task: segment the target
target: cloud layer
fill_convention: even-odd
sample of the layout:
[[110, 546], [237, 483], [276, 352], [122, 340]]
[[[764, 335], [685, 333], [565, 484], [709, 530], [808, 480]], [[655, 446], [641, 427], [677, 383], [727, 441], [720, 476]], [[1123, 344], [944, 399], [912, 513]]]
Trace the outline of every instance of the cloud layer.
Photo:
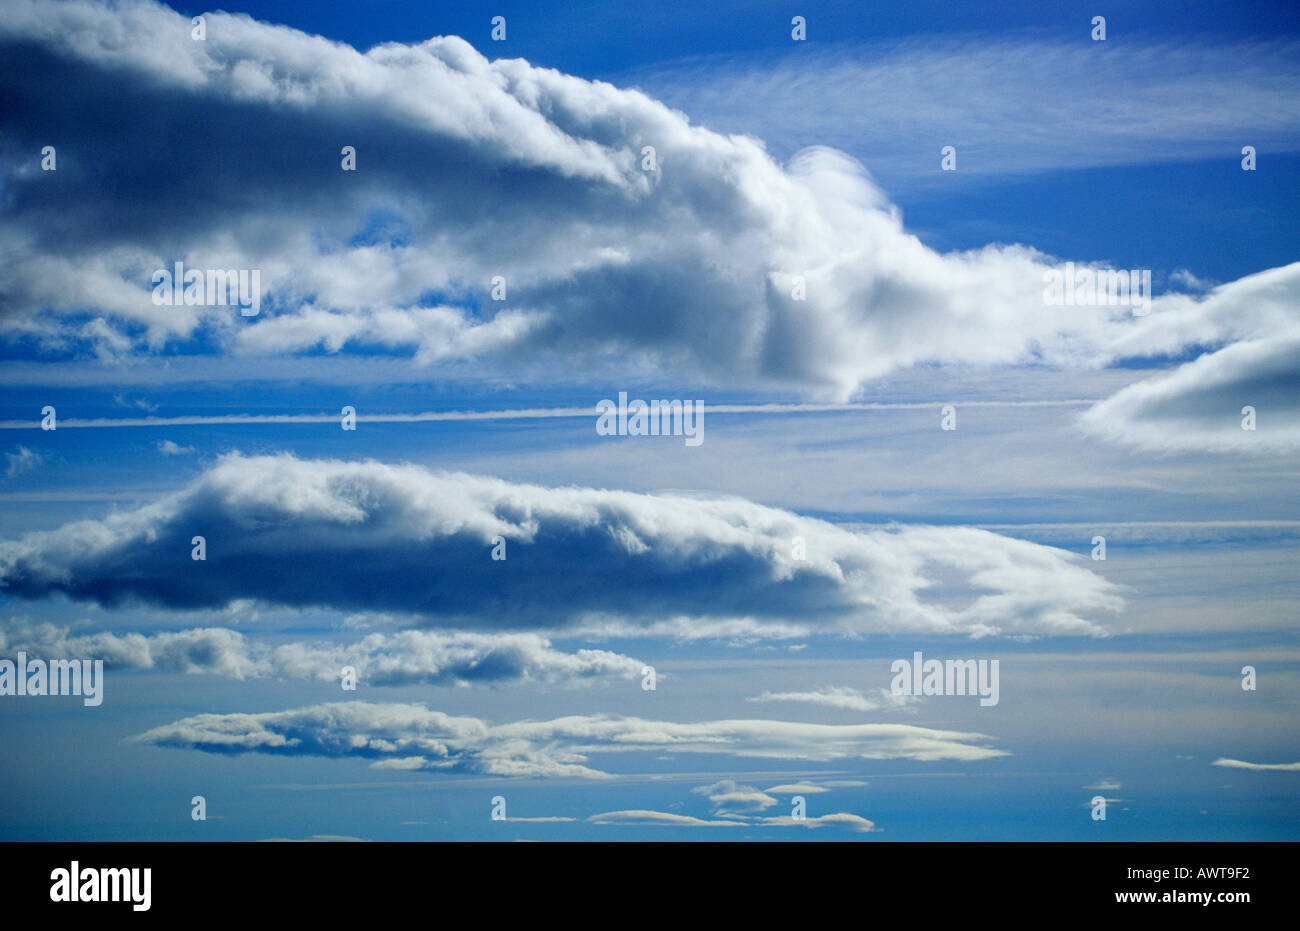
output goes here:
[[[1115, 587], [1062, 550], [964, 527], [904, 527], [860, 532], [739, 499], [534, 486], [407, 465], [229, 454], [185, 489], [141, 508], [0, 542], [0, 590], [29, 599], [57, 594], [113, 605], [139, 600], [178, 609], [225, 607], [246, 598], [279, 605], [399, 612], [422, 617], [427, 624], [468, 629], [599, 630], [691, 636], [919, 631], [958, 634], [1103, 634], [1101, 618], [1123, 606]], [[205, 560], [192, 559], [196, 536], [204, 537]]]
[[680, 723], [610, 715], [576, 715], [550, 720], [491, 725], [477, 718], [452, 716], [415, 704], [379, 704], [349, 702], [316, 705], [287, 711], [255, 714], [200, 714], [158, 727], [130, 739], [137, 743], [229, 754], [254, 752], [277, 755], [369, 759], [376, 768], [477, 773], [508, 776], [607, 778], [610, 774], [587, 765], [590, 755], [648, 751], [826, 762], [847, 759], [890, 759], [978, 761], [1008, 755], [989, 746], [985, 735], [894, 724], [830, 725], [760, 720], [728, 720]]
[[304, 679], [339, 682], [343, 667], [353, 667], [359, 686], [454, 685], [521, 681], [570, 684], [604, 678], [630, 678], [640, 675], [642, 663], [630, 657], [603, 650], [581, 649], [572, 654], [552, 649], [547, 639], [531, 633], [507, 634], [406, 630], [388, 634], [373, 633], [353, 643], [297, 642], [271, 645], [226, 628], [197, 628], [174, 632], [114, 634], [106, 631], [78, 636], [51, 624], [33, 625], [12, 621], [0, 629], [0, 650], [10, 656], [19, 651], [46, 659], [97, 658], [113, 669], [149, 669], [190, 674], [211, 674], [238, 679], [255, 678]]

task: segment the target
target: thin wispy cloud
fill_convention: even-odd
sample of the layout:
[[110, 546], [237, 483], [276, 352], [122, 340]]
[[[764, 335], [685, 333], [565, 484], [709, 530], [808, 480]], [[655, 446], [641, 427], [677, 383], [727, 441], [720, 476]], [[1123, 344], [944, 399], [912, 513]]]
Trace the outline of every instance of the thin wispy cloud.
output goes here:
[[1095, 784], [1082, 787], [1087, 790], [1100, 791], [1119, 791], [1122, 787], [1119, 781], [1111, 779], [1100, 779]]
[[590, 816], [585, 820], [594, 824], [617, 825], [655, 825], [677, 827], [744, 827], [746, 822], [726, 819], [710, 820], [668, 812], [649, 810], [623, 810], [600, 813]]
[[[980, 33], [861, 44], [832, 35], [791, 51], [701, 56], [647, 67], [625, 74], [623, 78], [716, 130], [753, 134], [787, 155], [815, 141], [869, 156], [868, 165], [900, 183], [934, 185], [941, 144], [961, 142], [961, 171], [988, 177], [1121, 165], [1164, 163], [1235, 155], [1247, 136], [1260, 148], [1296, 152], [1300, 119], [1291, 103], [1300, 75], [1300, 46], [1292, 39], [1233, 41], [1222, 36], [1171, 41], [1129, 32], [1116, 42], [1071, 41], [1065, 37], [1003, 37]], [[1086, 17], [1080, 21], [1079, 38], [1087, 39]], [[1104, 109], [1083, 105], [1094, 100], [1108, 101]]]
[[12, 478], [34, 470], [44, 462], [44, 457], [39, 453], [35, 452], [28, 448], [20, 445], [14, 452], [6, 453], [6, 478]]
[[[59, 428], [107, 428], [169, 426], [315, 424], [340, 422], [339, 414], [221, 414], [136, 418], [68, 418], [59, 422]], [[380, 412], [357, 413], [357, 423], [415, 423], [592, 418], [595, 406], [471, 411], [433, 411], [413, 413]], [[727, 414], [813, 414], [863, 411], [941, 410], [944, 402], [882, 402], [831, 404], [766, 403], [744, 404], [710, 404], [706, 409], [710, 415]], [[987, 400], [962, 400], [963, 408], [1079, 407], [1097, 403], [1095, 399]], [[40, 421], [0, 420], [0, 429], [34, 429]], [[193, 447], [181, 447], [165, 439], [159, 443], [160, 452], [170, 455], [193, 452]]]
[[808, 703], [855, 711], [873, 711], [889, 707], [900, 707], [910, 699], [903, 696], [896, 696], [888, 689], [880, 689], [873, 692], [867, 692], [849, 687], [839, 686], [826, 686], [811, 691], [769, 692], [747, 699], [756, 702], [785, 702]]
[[789, 815], [759, 818], [761, 824], [776, 826], [801, 827], [812, 829], [833, 825], [844, 826], [859, 833], [871, 833], [879, 830], [873, 821], [851, 813], [838, 812], [817, 816], [806, 816], [799, 819]]

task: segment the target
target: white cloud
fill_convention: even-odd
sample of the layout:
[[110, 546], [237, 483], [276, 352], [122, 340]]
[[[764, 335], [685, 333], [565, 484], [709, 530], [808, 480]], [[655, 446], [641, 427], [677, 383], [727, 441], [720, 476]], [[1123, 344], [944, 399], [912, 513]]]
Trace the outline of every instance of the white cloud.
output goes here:
[[213, 674], [237, 679], [260, 678], [301, 679], [339, 682], [343, 666], [354, 667], [359, 686], [452, 685], [522, 681], [577, 684], [604, 678], [630, 679], [639, 676], [643, 663], [630, 657], [603, 650], [581, 649], [572, 654], [554, 650], [547, 639], [533, 633], [482, 633], [409, 630], [371, 634], [353, 643], [291, 642], [273, 645], [252, 640], [237, 631], [224, 628], [204, 628], [149, 634], [100, 632], [75, 636], [66, 628], [11, 620], [0, 628], [0, 649], [51, 659], [92, 657], [104, 659], [109, 668], [150, 669], [191, 674]]
[[[1240, 145], [1225, 152], [1223, 139], [1249, 135], [1260, 152], [1294, 151], [1300, 120], [1290, 103], [1300, 76], [1300, 49], [1295, 40], [1152, 42], [1152, 35], [1126, 34], [1124, 47], [1086, 41], [1086, 21], [1081, 35], [1067, 40], [980, 34], [909, 37], [876, 44], [812, 41], [783, 54], [757, 51], [701, 56], [635, 70], [625, 77], [717, 131], [756, 133], [778, 150], [791, 152], [814, 140], [870, 156], [872, 170], [910, 187], [938, 184], [939, 146], [948, 140], [958, 144], [960, 172], [978, 178], [1103, 166], [1162, 163], [1226, 157], [1231, 162]], [[1108, 100], [1105, 110], [1060, 106], [1060, 101]], [[1163, 140], [1160, 147], [1142, 144], [1153, 137]]]
[[6, 475], [9, 478], [34, 470], [44, 461], [44, 456], [20, 445], [15, 452], [5, 454], [7, 462]]
[[703, 795], [708, 799], [714, 808], [714, 815], [730, 817], [739, 817], [741, 813], [761, 811], [778, 803], [777, 799], [753, 786], [739, 785], [733, 780], [723, 780], [716, 783], [691, 789], [692, 793]]
[[890, 690], [881, 688], [870, 694], [850, 687], [828, 686], [811, 691], [797, 692], [774, 692], [768, 691], [746, 700], [757, 702], [796, 702], [809, 703], [856, 711], [872, 711], [887, 707], [898, 707], [906, 703], [908, 699], [904, 696], [894, 696]]
[[[802, 636], [813, 630], [836, 634], [909, 631], [970, 635], [1105, 634], [1097, 616], [1123, 606], [1115, 587], [1065, 551], [964, 527], [897, 527], [858, 532], [739, 499], [533, 486], [406, 465], [228, 454], [185, 489], [144, 507], [0, 542], [0, 588], [29, 599], [59, 593], [112, 605], [136, 599], [177, 608], [226, 607], [244, 598], [292, 606], [322, 605], [337, 609], [408, 612], [447, 626], [589, 630], [617, 627], [670, 636]], [[191, 560], [192, 537], [206, 537], [206, 561]], [[496, 537], [506, 541], [505, 560], [490, 558]], [[806, 539], [806, 559], [794, 558], [792, 539]], [[941, 581], [944, 598], [925, 597]]]
[[622, 810], [602, 813], [590, 816], [586, 821], [597, 824], [685, 826], [690, 827], [728, 827], [745, 826], [745, 822], [733, 820], [706, 820], [679, 814], [649, 810]]
[[[1258, 451], [1272, 452], [1300, 449], [1300, 395], [1295, 388], [1300, 376], [1300, 328], [1294, 327], [1272, 336], [1238, 342], [1183, 365], [1173, 371], [1129, 386], [1081, 415], [1084, 425], [1091, 431], [1112, 440], [1158, 451], [1208, 450], [1240, 453]], [[1243, 429], [1247, 406], [1254, 409], [1254, 429]]]
[[113, 398], [114, 403], [123, 407], [133, 407], [150, 413], [154, 412], [158, 409], [159, 405], [148, 401], [142, 398], [129, 398], [121, 394], [115, 394]]
[[[790, 386], [843, 398], [890, 371], [925, 364], [1100, 366], [1114, 361], [1263, 337], [1297, 321], [1298, 264], [1220, 287], [1204, 297], [1171, 294], [1156, 299], [1149, 317], [1134, 317], [1127, 307], [1047, 307], [1043, 275], [1056, 261], [1023, 245], [940, 255], [904, 229], [899, 213], [855, 160], [826, 147], [808, 148], [780, 166], [754, 138], [710, 132], [646, 95], [509, 60], [489, 61], [458, 37], [378, 46], [367, 52], [240, 16], [209, 13], [206, 42], [189, 41], [189, 18], [144, 0], [109, 7], [84, 0], [58, 4], [13, 0], [0, 26], [0, 68], [42, 72], [42, 82], [12, 81], [23, 107], [47, 113], [47, 133], [63, 129], [48, 99], [75, 93], [84, 108], [148, 115], [155, 132], [188, 144], [187, 157], [158, 157], [151, 137], [96, 139], [92, 123], [75, 125], [83, 146], [98, 153], [68, 194], [22, 195], [43, 180], [15, 160], [0, 166], [16, 197], [0, 245], [7, 257], [0, 284], [14, 310], [0, 324], [8, 333], [66, 353], [89, 347], [111, 359], [209, 343], [226, 353], [379, 351], [436, 364], [487, 357], [512, 360], [516, 375], [563, 372], [613, 356], [665, 374], [719, 384]], [[179, 255], [193, 268], [258, 268], [266, 291], [260, 316], [243, 319], [231, 307], [157, 306], [149, 299], [150, 275]], [[359, 144], [359, 171], [343, 173], [335, 160], [344, 135]], [[0, 117], [18, 152], [40, 146], [21, 122]], [[1270, 75], [1269, 91], [1255, 89], [1255, 113], [1276, 119], [1269, 102], [1287, 80]], [[110, 188], [132, 204], [132, 223], [122, 223], [121, 202], [84, 192]], [[486, 293], [495, 274], [508, 279], [508, 300], [498, 305]], [[640, 167], [645, 145], [656, 147], [658, 170]], [[78, 233], [49, 248], [51, 228]], [[804, 278], [804, 301], [793, 298], [796, 275]], [[233, 130], [258, 120], [255, 138]]]
[[1224, 767], [1260, 771], [1300, 771], [1300, 762], [1290, 763], [1262, 764], [1225, 758], [1221, 758], [1214, 761], [1211, 765]]
[[778, 826], [801, 826], [812, 829], [830, 825], [844, 825], [860, 833], [870, 833], [878, 830], [874, 822], [855, 814], [840, 812], [813, 817], [807, 817], [796, 819], [789, 815], [766, 817], [760, 819], [761, 823]]
[[1117, 791], [1122, 788], [1121, 783], [1116, 780], [1108, 778], [1104, 778], [1098, 780], [1095, 784], [1082, 787], [1086, 790], [1101, 791]]
[[830, 825], [846, 826], [855, 832], [866, 833], [878, 830], [873, 822], [855, 814], [840, 812], [815, 817], [795, 819], [791, 816], [761, 816], [728, 809], [745, 808], [749, 812], [760, 812], [778, 802], [752, 787], [737, 785], [734, 781], [726, 780], [713, 785], [693, 789], [694, 793], [707, 795], [715, 807], [714, 815], [718, 820], [706, 820], [691, 816], [658, 811], [634, 810], [603, 813], [587, 818], [589, 822], [605, 824], [629, 824], [640, 825], [655, 824], [671, 826], [800, 826], [815, 828]]
[[829, 725], [760, 720], [727, 720], [681, 723], [608, 715], [574, 715], [546, 721], [522, 721], [494, 726], [473, 717], [455, 717], [415, 704], [347, 702], [323, 704], [281, 712], [194, 715], [132, 737], [133, 742], [230, 754], [253, 752], [286, 756], [353, 757], [368, 759], [380, 769], [454, 771], [509, 776], [608, 778], [609, 774], [587, 765], [590, 754], [665, 751], [786, 760], [899, 759], [972, 762], [1008, 755], [988, 746], [986, 735], [893, 724]]

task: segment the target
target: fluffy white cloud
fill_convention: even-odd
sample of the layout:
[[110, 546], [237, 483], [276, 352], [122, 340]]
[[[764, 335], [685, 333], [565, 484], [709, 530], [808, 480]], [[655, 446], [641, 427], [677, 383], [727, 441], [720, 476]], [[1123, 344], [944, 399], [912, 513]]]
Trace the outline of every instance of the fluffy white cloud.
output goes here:
[[[534, 486], [407, 465], [229, 454], [185, 489], [140, 508], [0, 542], [0, 589], [29, 599], [58, 593], [111, 605], [137, 599], [174, 608], [225, 607], [246, 598], [284, 605], [413, 613], [444, 627], [592, 630], [608, 624], [668, 636], [698, 627], [712, 634], [791, 634], [919, 631], [947, 634], [1104, 634], [1099, 616], [1122, 607], [1116, 588], [1065, 551], [964, 527], [899, 527], [858, 532], [739, 499]], [[195, 535], [206, 537], [206, 560], [191, 559]], [[795, 558], [794, 537], [806, 540], [806, 559]], [[504, 560], [492, 559], [495, 539], [505, 541]], [[941, 582], [944, 597], [926, 597]]]
[[[1164, 451], [1204, 450], [1234, 452], [1290, 450], [1300, 448], [1300, 328], [1293, 327], [1276, 335], [1238, 342], [1192, 361], [1167, 374], [1134, 384], [1088, 410], [1081, 418], [1088, 429], [1107, 438], [1151, 450]], [[1249, 407], [1254, 409], [1253, 429], [1244, 429]]]
[[[67, 138], [56, 177], [11, 154], [0, 166], [7, 191], [0, 286], [11, 305], [0, 330], [57, 349], [91, 348], [108, 358], [198, 343], [250, 354], [364, 348], [436, 362], [492, 356], [556, 372], [611, 355], [713, 383], [792, 384], [845, 397], [865, 382], [901, 367], [927, 363], [1101, 365], [1120, 359], [1263, 337], [1297, 321], [1298, 264], [1198, 295], [1165, 295], [1141, 318], [1125, 307], [1053, 307], [1044, 304], [1044, 275], [1055, 263], [1028, 247], [994, 247], [941, 255], [904, 230], [901, 217], [856, 161], [828, 148], [811, 148], [780, 166], [754, 138], [712, 133], [645, 95], [511, 60], [489, 61], [458, 37], [378, 46], [367, 52], [240, 16], [208, 14], [206, 42], [191, 41], [189, 18], [145, 0], [118, 3], [13, 1], [0, 25], [0, 78], [12, 93], [0, 121], [12, 152], [36, 152], [47, 138]], [[265, 293], [260, 316], [245, 318], [229, 307], [157, 306], [149, 299], [150, 275], [178, 258], [193, 268], [259, 268]], [[341, 172], [338, 152], [345, 143], [358, 148], [358, 171]], [[507, 279], [507, 301], [491, 301], [488, 284], [496, 274]], [[149, 125], [150, 133], [121, 136], [123, 121]], [[658, 168], [643, 170], [643, 147], [654, 146]]]
[[369, 759], [380, 769], [472, 772], [496, 775], [603, 778], [609, 774], [587, 765], [590, 754], [651, 751], [826, 762], [845, 759], [890, 759], [979, 761], [1008, 754], [984, 745], [991, 739], [984, 735], [894, 724], [828, 725], [762, 720], [728, 720], [682, 723], [609, 715], [569, 716], [546, 721], [523, 721], [493, 726], [477, 718], [452, 716], [415, 704], [347, 702], [323, 704], [288, 711], [253, 714], [199, 714], [159, 727], [131, 738], [133, 742], [230, 754], [253, 752], [288, 756], [353, 757]]

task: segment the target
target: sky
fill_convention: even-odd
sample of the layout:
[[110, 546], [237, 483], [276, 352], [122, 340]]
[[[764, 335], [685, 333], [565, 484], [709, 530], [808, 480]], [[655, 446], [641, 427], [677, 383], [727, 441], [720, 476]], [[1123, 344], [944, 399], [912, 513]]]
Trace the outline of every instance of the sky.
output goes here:
[[[0, 735], [0, 840], [1222, 841], [1300, 839], [1300, 644], [1296, 617], [1300, 531], [1300, 9], [1286, 3], [714, 4], [231, 4], [222, 12], [135, 0], [0, 0]], [[12, 695], [3, 663], [103, 662], [99, 705], [80, 695]], [[997, 689], [899, 687], [916, 656], [982, 670]], [[682, 403], [653, 436], [607, 413], [621, 399]]]

